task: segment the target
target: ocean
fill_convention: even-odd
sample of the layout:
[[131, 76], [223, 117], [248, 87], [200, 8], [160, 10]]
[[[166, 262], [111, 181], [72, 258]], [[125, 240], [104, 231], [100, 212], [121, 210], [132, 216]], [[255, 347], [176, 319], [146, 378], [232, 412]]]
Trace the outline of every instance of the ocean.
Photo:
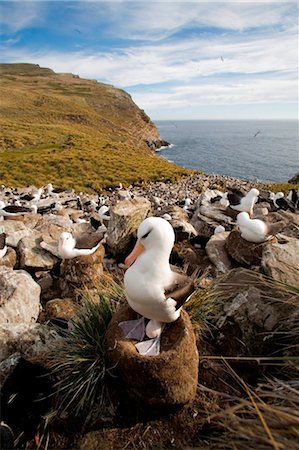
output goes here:
[[214, 173], [252, 180], [285, 182], [293, 176], [299, 169], [298, 125], [297, 121], [214, 121], [188, 121], [164, 120], [155, 122], [162, 138], [169, 142], [171, 146], [160, 150], [159, 155], [176, 164], [185, 167], [200, 170], [210, 174]]

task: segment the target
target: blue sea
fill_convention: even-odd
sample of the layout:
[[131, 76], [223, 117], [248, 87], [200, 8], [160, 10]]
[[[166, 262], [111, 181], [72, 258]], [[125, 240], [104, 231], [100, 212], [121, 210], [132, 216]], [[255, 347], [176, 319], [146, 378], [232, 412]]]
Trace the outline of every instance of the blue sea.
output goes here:
[[162, 138], [172, 144], [171, 146], [160, 150], [159, 155], [183, 167], [197, 169], [205, 172], [232, 176], [251, 180], [256, 179], [262, 181], [280, 181], [284, 182], [291, 178], [299, 169], [298, 121], [214, 121], [182, 121], [170, 120], [168, 121], [154, 121]]

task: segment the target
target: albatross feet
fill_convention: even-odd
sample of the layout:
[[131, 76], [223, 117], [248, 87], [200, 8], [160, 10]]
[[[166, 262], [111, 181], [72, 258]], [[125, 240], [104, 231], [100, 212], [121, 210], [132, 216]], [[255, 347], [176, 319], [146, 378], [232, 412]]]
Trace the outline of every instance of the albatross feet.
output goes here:
[[122, 330], [124, 334], [125, 338], [141, 341], [144, 339], [145, 335], [145, 326], [144, 317], [141, 317], [140, 319], [125, 321], [119, 323], [119, 326]]

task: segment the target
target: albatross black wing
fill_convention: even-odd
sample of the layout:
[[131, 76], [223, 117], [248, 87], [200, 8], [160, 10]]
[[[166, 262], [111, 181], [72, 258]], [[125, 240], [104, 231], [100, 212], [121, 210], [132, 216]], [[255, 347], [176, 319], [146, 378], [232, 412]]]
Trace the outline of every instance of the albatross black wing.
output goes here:
[[177, 302], [176, 309], [180, 308], [195, 290], [195, 286], [193, 280], [188, 276], [180, 273], [176, 273], [175, 283], [165, 290], [165, 297], [174, 299]]

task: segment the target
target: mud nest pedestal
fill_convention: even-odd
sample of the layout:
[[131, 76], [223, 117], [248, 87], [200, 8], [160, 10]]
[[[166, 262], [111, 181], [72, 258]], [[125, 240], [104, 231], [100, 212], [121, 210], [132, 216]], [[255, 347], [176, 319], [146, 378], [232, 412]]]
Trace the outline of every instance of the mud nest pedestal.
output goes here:
[[193, 400], [195, 396], [198, 378], [198, 369], [199, 359], [194, 332], [188, 314], [182, 310], [180, 318], [176, 321], [165, 326], [161, 336], [161, 353], [156, 356], [146, 356], [139, 354], [132, 340], [125, 338], [118, 322], [136, 319], [138, 315], [128, 306], [123, 306], [113, 317], [107, 329], [106, 336], [107, 356], [111, 364], [116, 366], [116, 370], [122, 378], [128, 394], [134, 400], [154, 407], [165, 406], [181, 406]]

